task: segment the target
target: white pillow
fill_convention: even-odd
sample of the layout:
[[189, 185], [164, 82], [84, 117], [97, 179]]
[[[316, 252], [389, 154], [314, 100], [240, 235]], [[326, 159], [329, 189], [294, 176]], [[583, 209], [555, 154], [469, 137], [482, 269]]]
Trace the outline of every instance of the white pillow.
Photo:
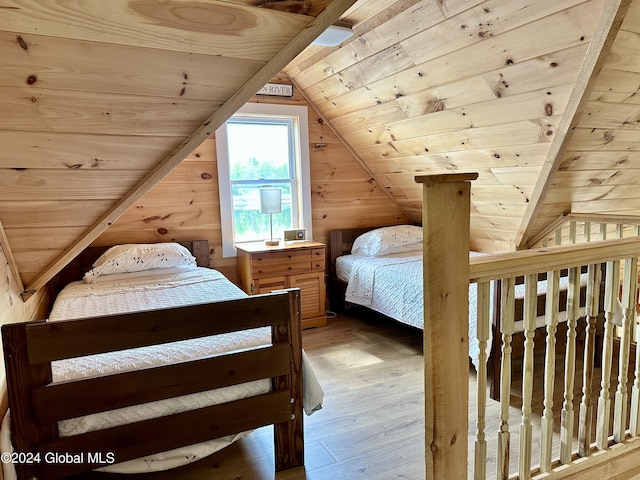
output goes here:
[[356, 255], [375, 256], [380, 256], [401, 253], [416, 253], [422, 251], [422, 227], [411, 225], [395, 225], [397, 226], [384, 227], [369, 231], [359, 236], [353, 243], [351, 253]]
[[125, 244], [112, 247], [99, 257], [94, 263], [91, 269], [83, 276], [85, 283], [93, 283], [98, 276], [112, 274], [136, 272], [164, 268], [196, 266], [196, 260], [187, 248], [177, 243], [155, 243], [153, 244]]
[[142, 278], [145, 279], [155, 279], [164, 276], [172, 275], [175, 276], [184, 272], [190, 272], [197, 268], [192, 266], [185, 266], [181, 267], [160, 268], [135, 272], [108, 274], [101, 274], [93, 279], [92, 283], [96, 284], [101, 283], [119, 282]]

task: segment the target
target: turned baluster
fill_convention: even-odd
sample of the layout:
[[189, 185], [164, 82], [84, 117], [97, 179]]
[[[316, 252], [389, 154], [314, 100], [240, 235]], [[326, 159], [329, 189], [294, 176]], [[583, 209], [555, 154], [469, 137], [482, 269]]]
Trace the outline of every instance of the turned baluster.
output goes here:
[[615, 305], [618, 301], [618, 297], [620, 266], [620, 261], [608, 261], [606, 267], [605, 290], [605, 299], [604, 303], [605, 313], [605, 324], [603, 341], [601, 376], [601, 387], [598, 402], [596, 437], [596, 446], [601, 450], [608, 448], [608, 438], [610, 430], [611, 399], [610, 388], [611, 382], [613, 342]]
[[561, 444], [560, 459], [561, 463], [566, 464], [571, 463], [573, 441], [574, 417], [574, 411], [573, 406], [576, 360], [576, 329], [579, 311], [580, 268], [569, 268], [569, 280], [567, 296], [567, 306], [566, 310], [567, 318], [567, 335], [565, 355], [564, 386], [564, 397], [563, 406], [561, 414], [561, 427], [560, 440]]
[[510, 434], [509, 429], [509, 408], [510, 404], [512, 347], [511, 346], [512, 337], [514, 330], [515, 288], [515, 278], [509, 278], [501, 280], [501, 328], [502, 342], [501, 365], [500, 400], [500, 418], [498, 438], [497, 479], [509, 479]]
[[559, 287], [560, 271], [551, 271], [547, 273], [547, 288], [545, 312], [546, 336], [545, 368], [544, 372], [544, 405], [543, 416], [541, 420], [541, 451], [540, 468], [542, 472], [548, 472], [551, 468], [552, 460], [553, 426], [554, 422], [553, 415], [553, 400], [555, 381], [555, 363], [556, 335], [558, 320]]
[[485, 439], [487, 392], [487, 351], [490, 329], [490, 304], [491, 300], [490, 289], [490, 282], [482, 282], [477, 285], [477, 335], [480, 350], [479, 355], [477, 373], [477, 431], [475, 445], [474, 480], [486, 480], [487, 449], [486, 438]]
[[588, 265], [587, 282], [586, 307], [587, 324], [585, 335], [585, 343], [583, 359], [583, 379], [582, 398], [580, 406], [578, 440], [578, 452], [580, 456], [588, 456], [590, 452], [592, 430], [593, 412], [593, 407], [591, 399], [592, 393], [592, 385], [594, 369], [595, 349], [595, 339], [596, 323], [599, 305], [600, 287], [600, 265]]
[[524, 322], [524, 333], [525, 337], [523, 367], [522, 394], [522, 416], [520, 428], [520, 446], [519, 469], [519, 478], [523, 480], [529, 479], [531, 474], [532, 439], [533, 428], [531, 422], [531, 407], [532, 397], [534, 365], [534, 338], [536, 326], [537, 290], [537, 286], [538, 278], [537, 274], [526, 274], [525, 281], [524, 314], [523, 318]]
[[622, 329], [620, 343], [618, 383], [615, 395], [614, 420], [613, 436], [616, 443], [620, 443], [624, 440], [626, 432], [628, 409], [627, 403], [628, 399], [628, 391], [627, 384], [628, 378], [631, 329], [631, 323], [634, 316], [635, 308], [635, 299], [637, 276], [637, 258], [624, 259], [623, 283], [622, 288], [622, 306], [623, 310]]

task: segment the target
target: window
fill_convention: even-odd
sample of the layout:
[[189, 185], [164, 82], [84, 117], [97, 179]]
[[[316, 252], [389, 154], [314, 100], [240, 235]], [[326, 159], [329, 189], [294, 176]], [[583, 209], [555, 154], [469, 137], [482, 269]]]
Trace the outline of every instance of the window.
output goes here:
[[311, 219], [307, 111], [306, 107], [262, 104], [247, 104], [216, 131], [216, 140], [223, 244], [223, 257], [236, 256], [234, 243], [264, 240], [270, 237], [270, 215], [260, 213], [260, 188], [279, 188], [282, 192], [282, 212], [272, 215], [274, 237], [282, 237], [282, 230], [304, 228], [307, 232], [307, 238], [311, 238]]

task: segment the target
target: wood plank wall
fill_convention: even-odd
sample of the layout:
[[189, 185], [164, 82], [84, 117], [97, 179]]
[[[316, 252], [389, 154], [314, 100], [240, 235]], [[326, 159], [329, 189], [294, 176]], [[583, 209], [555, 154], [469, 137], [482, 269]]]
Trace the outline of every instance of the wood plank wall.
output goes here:
[[[16, 283], [13, 277], [3, 250], [0, 247], [0, 325], [22, 321], [35, 320], [45, 318], [49, 309], [50, 302], [49, 289], [42, 289], [32, 296], [24, 303], [20, 296], [21, 290]], [[6, 378], [4, 366], [4, 355], [0, 346], [0, 419], [3, 418], [8, 406]], [[2, 474], [0, 470], [0, 478], [2, 478]]]
[[[212, 248], [211, 265], [219, 269], [234, 281], [237, 276], [237, 264], [235, 258], [222, 258], [222, 248], [215, 139], [210, 138], [187, 158], [170, 174], [93, 243], [97, 245], [132, 242], [150, 242], [199, 238], [208, 239]], [[309, 128], [313, 229], [314, 240], [327, 243], [331, 229], [366, 226], [377, 226], [407, 222], [407, 218], [372, 179], [315, 111], [295, 88], [293, 98], [253, 97], [253, 102], [301, 105], [309, 106]], [[286, 74], [280, 74], [272, 81], [282, 83], [290, 82]]]
[[[211, 266], [218, 268], [233, 280], [238, 279], [236, 258], [222, 258], [222, 250], [215, 140], [212, 136], [187, 158], [166, 178], [145, 196], [93, 244], [98, 245], [133, 242], [150, 242], [199, 238], [210, 240], [211, 249]], [[340, 228], [394, 224], [408, 221], [399, 209], [369, 176], [311, 107], [309, 115], [313, 226], [315, 241], [327, 242], [330, 230]], [[41, 289], [25, 303], [20, 298], [21, 291], [12, 277], [4, 252], [0, 248], [0, 324], [46, 318], [52, 300], [47, 289]], [[79, 234], [72, 226], [74, 217], [94, 215], [86, 201], [69, 217], [69, 203], [61, 203], [58, 214], [48, 218], [48, 223], [61, 226], [54, 231], [55, 236], [68, 235], [73, 237]], [[0, 417], [7, 411], [6, 386], [3, 360], [0, 356]], [[254, 97], [253, 101], [302, 105], [309, 105], [297, 91], [291, 99], [279, 99]], [[42, 262], [34, 257], [30, 271], [37, 272]], [[286, 75], [278, 75], [273, 82], [288, 82]], [[37, 202], [34, 202], [34, 215], [38, 215]], [[46, 237], [41, 248], [46, 249]]]

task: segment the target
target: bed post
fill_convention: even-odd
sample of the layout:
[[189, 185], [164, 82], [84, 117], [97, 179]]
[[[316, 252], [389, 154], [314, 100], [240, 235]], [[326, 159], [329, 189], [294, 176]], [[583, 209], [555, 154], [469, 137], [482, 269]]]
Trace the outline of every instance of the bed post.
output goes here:
[[468, 439], [468, 385], [469, 371], [468, 360], [469, 350], [468, 327], [469, 254], [470, 180], [476, 180], [478, 173], [417, 176], [415, 182], [423, 184], [423, 228], [424, 248], [423, 252], [424, 286], [425, 444], [426, 480], [444, 479], [459, 480], [467, 478]]
[[[1, 329], [6, 369], [10, 412], [11, 412], [11, 436], [15, 452], [21, 452], [29, 454], [35, 454], [39, 453], [37, 446], [44, 442], [58, 438], [56, 422], [46, 422], [34, 417], [31, 405], [31, 390], [35, 387], [45, 385], [51, 382], [52, 378], [50, 363], [45, 363], [37, 365], [29, 365], [28, 353], [25, 348], [27, 323], [3, 325]], [[39, 463], [19, 463], [15, 464], [18, 479], [29, 479], [36, 478], [36, 469]]]
[[288, 322], [286, 327], [272, 327], [273, 344], [284, 343], [289, 345], [291, 350], [291, 374], [286, 376], [275, 379], [275, 389], [282, 390], [290, 389], [291, 394], [291, 404], [292, 415], [290, 421], [274, 424], [274, 447], [275, 467], [277, 471], [304, 465], [303, 407], [302, 376], [302, 352], [300, 302], [300, 289], [290, 289], [288, 293]]

